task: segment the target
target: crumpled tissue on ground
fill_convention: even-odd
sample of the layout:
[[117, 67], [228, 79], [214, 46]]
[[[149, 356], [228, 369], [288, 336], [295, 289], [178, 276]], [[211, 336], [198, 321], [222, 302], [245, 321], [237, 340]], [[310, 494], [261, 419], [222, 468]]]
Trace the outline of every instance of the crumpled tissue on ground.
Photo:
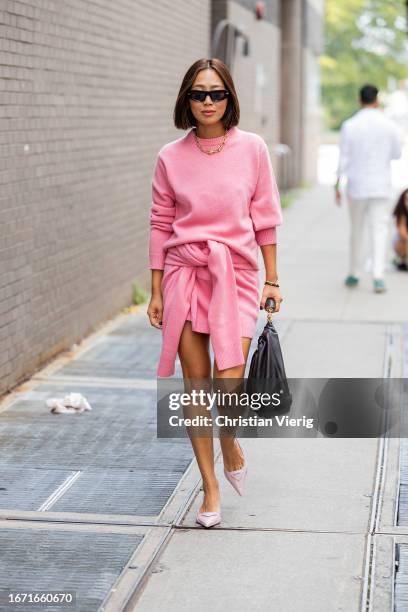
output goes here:
[[46, 400], [46, 403], [49, 408], [51, 408], [51, 413], [64, 414], [80, 413], [92, 409], [88, 401], [82, 394], [78, 393], [71, 393], [63, 398], [50, 398]]

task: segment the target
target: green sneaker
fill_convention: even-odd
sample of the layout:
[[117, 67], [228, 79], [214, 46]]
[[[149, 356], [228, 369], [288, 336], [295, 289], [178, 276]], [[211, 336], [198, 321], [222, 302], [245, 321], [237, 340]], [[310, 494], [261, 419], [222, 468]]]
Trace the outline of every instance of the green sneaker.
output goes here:
[[346, 286], [349, 287], [354, 287], [358, 285], [359, 281], [360, 280], [356, 277], [352, 275], [348, 275], [344, 282]]
[[374, 292], [379, 293], [383, 293], [386, 291], [386, 287], [384, 281], [381, 279], [374, 279], [373, 282]]

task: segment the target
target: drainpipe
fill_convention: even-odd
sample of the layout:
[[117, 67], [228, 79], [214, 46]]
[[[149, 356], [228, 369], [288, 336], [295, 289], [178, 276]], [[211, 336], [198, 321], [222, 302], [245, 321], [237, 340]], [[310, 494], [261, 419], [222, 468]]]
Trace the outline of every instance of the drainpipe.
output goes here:
[[235, 51], [236, 39], [240, 37], [244, 39], [243, 54], [244, 56], [248, 56], [250, 51], [249, 46], [249, 38], [243, 31], [230, 21], [227, 19], [223, 19], [218, 22], [214, 32], [211, 48], [212, 48], [212, 57], [218, 57], [220, 43], [221, 37], [225, 30], [227, 34], [226, 54], [224, 61], [229, 67], [232, 72]]

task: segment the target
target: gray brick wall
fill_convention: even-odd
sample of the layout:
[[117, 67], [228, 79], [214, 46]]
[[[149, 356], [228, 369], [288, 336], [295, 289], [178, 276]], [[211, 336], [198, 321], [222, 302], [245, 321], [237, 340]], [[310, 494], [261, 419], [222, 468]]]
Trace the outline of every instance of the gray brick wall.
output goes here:
[[5, 392], [62, 349], [81, 339], [99, 323], [105, 321], [131, 300], [131, 285], [135, 280], [146, 286], [150, 275], [147, 262], [148, 212], [150, 205], [150, 181], [155, 155], [163, 143], [181, 134], [172, 125], [172, 108], [182, 74], [191, 62], [208, 53], [210, 29], [210, 0], [194, 0], [150, 2], [146, 0], [3, 0], [0, 4], [0, 341], [0, 393]]

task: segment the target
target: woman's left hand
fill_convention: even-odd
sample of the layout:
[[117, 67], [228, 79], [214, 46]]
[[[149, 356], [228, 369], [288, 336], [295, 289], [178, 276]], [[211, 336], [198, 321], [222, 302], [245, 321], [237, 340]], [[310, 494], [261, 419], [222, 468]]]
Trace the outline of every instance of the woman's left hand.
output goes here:
[[264, 309], [266, 300], [269, 297], [274, 299], [276, 304], [276, 309], [275, 307], [274, 313], [279, 312], [280, 308], [280, 304], [283, 300], [279, 289], [280, 288], [265, 284], [263, 290], [262, 296], [261, 298], [260, 309]]

